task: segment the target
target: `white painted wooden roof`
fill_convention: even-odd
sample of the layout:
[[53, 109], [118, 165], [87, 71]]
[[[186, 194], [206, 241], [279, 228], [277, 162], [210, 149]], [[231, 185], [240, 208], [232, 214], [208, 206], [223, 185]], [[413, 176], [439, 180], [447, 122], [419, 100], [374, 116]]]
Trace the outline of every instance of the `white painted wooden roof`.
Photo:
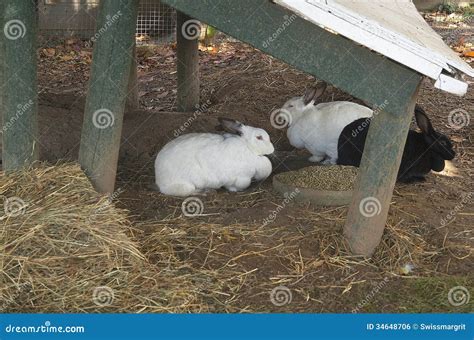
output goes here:
[[462, 78], [462, 73], [474, 78], [474, 70], [443, 42], [442, 38], [429, 26], [418, 12], [411, 0], [273, 0], [278, 4], [287, 8], [306, 20], [323, 27], [348, 38], [435, 80], [435, 87], [445, 91], [459, 95], [464, 95], [467, 90], [467, 84]]

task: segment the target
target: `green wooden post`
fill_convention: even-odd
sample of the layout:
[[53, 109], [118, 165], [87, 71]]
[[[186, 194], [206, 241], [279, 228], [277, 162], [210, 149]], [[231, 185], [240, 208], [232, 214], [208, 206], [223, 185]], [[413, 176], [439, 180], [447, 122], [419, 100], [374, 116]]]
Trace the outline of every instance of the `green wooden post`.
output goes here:
[[177, 108], [179, 112], [189, 112], [194, 110], [199, 103], [199, 56], [198, 43], [200, 32], [199, 22], [183, 13], [178, 11], [177, 14], [177, 75], [178, 79]]
[[109, 193], [113, 192], [114, 188], [122, 127], [123, 117], [132, 62], [138, 4], [138, 0], [101, 0], [96, 33], [96, 43], [94, 49], [90, 83], [86, 103], [79, 155], [79, 162], [99, 192]]
[[37, 28], [35, 1], [31, 0], [18, 1], [14, 0], [3, 0], [1, 7], [2, 22], [1, 33], [1, 54], [3, 66], [2, 85], [1, 91], [3, 96], [2, 101], [3, 117], [2, 121], [3, 143], [3, 151], [2, 156], [4, 171], [13, 171], [29, 165], [38, 159], [38, 150], [37, 139], [38, 135], [37, 112], [37, 60], [36, 50]]
[[355, 187], [346, 222], [344, 228], [344, 233], [353, 253], [358, 255], [371, 256], [380, 242], [384, 229], [395, 183], [408, 132], [412, 119], [421, 77], [416, 75], [405, 85], [414, 90], [412, 96], [406, 99], [407, 103], [407, 111], [405, 115], [396, 116], [383, 111], [375, 115], [371, 123], [367, 137], [362, 158], [358, 180]]
[[138, 68], [137, 60], [136, 43], [134, 43], [133, 48], [132, 55], [133, 55], [131, 68], [128, 85], [126, 107], [127, 112], [130, 113], [134, 111], [139, 109], [139, 103], [138, 80], [137, 68]]

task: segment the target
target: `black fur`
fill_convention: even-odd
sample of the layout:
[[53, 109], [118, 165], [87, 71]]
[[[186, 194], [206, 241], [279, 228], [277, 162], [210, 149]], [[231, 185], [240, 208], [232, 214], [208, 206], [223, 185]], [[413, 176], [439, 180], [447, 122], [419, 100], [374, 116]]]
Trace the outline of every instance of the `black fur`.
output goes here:
[[[411, 130], [409, 131], [400, 166], [397, 178], [399, 181], [409, 183], [419, 181], [423, 181], [425, 176], [432, 170], [438, 172], [443, 170], [445, 166], [445, 160], [452, 160], [455, 156], [452, 144], [448, 137], [437, 132], [433, 128], [423, 109], [418, 104], [415, 109], [415, 115], [417, 123], [422, 132], [421, 133]], [[346, 126], [343, 130], [338, 141], [338, 164], [345, 165], [359, 166], [361, 161], [363, 151], [371, 119], [361, 118]]]

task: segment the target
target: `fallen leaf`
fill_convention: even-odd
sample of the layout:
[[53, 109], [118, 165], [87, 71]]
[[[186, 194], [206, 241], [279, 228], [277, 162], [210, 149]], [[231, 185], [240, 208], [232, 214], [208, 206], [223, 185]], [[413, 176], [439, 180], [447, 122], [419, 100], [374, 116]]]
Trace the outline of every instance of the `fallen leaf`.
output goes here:
[[74, 59], [74, 57], [70, 55], [65, 55], [61, 57], [61, 60], [64, 61], [69, 61], [73, 59]]
[[451, 136], [451, 138], [450, 136], [451, 140], [458, 143], [463, 142], [464, 138], [461, 136]]
[[44, 55], [49, 56], [47, 57], [51, 57], [55, 55], [56, 51], [54, 48], [46, 48], [42, 50]]

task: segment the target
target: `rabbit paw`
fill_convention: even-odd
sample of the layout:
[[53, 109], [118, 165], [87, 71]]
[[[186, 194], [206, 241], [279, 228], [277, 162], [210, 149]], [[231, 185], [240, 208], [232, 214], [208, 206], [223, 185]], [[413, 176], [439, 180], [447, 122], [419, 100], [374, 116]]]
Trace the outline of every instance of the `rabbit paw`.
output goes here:
[[311, 162], [315, 162], [315, 163], [319, 162], [324, 159], [324, 155], [320, 156], [321, 155], [315, 155], [311, 156], [308, 160]]
[[336, 159], [332, 158], [329, 158], [325, 159], [322, 163], [322, 164], [327, 165], [335, 165], [337, 161]]

